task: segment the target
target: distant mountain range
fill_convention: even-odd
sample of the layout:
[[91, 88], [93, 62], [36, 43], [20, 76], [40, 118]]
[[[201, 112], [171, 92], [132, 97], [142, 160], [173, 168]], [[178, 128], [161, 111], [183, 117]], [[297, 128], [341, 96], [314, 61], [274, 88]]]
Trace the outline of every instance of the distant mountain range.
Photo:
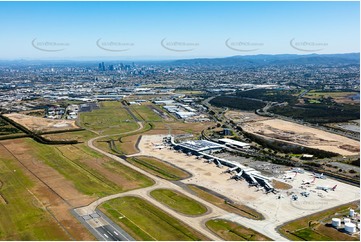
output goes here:
[[265, 65], [293, 65], [316, 64], [322, 64], [331, 65], [342, 64], [346, 65], [350, 64], [355, 65], [353, 64], [360, 65], [360, 53], [347, 53], [345, 54], [310, 54], [306, 55], [288, 54], [264, 55], [266, 54], [224, 57], [210, 58], [202, 58], [170, 60], [165, 59], [125, 60], [119, 59], [118, 61], [115, 57], [111, 60], [106, 57], [100, 57], [88, 59], [84, 58], [83, 60], [79, 59], [49, 60], [29, 60], [25, 59], [11, 60], [0, 60], [0, 65], [41, 65], [46, 64], [67, 65], [71, 64], [76, 65], [96, 65], [100, 62], [106, 62], [107, 64], [128, 63], [134, 62], [138, 64], [157, 64], [171, 66], [188, 66], [195, 65], [224, 66], [255, 67]]
[[360, 53], [348, 53], [346, 54], [316, 54], [302, 55], [290, 54], [268, 55], [256, 55], [236, 56], [221, 58], [201, 58], [193, 59], [177, 60], [170, 63], [178, 65], [206, 65], [229, 66], [249, 66], [272, 65], [293, 65], [316, 64], [325, 64], [329, 65], [340, 64], [360, 64]]

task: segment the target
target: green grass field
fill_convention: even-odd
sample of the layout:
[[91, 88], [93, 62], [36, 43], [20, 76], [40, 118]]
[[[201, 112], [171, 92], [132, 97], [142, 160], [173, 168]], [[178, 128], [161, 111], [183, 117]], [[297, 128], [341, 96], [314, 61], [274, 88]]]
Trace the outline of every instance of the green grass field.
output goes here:
[[[103, 169], [103, 167], [112, 174], [117, 176], [117, 178], [122, 178], [122, 182], [116, 184], [121, 190], [123, 192], [136, 188], [148, 187], [154, 184], [152, 180], [144, 175], [126, 166], [103, 155], [93, 150], [84, 144], [77, 144], [70, 146], [76, 148], [71, 150], [67, 149], [63, 149], [66, 153], [66, 157], [72, 157], [72, 160], [78, 163], [84, 163], [89, 164], [101, 161], [101, 165]], [[108, 181], [112, 179], [107, 175], [110, 173], [104, 174], [103, 170], [97, 169], [96, 173], [103, 174], [102, 176], [108, 178]]]
[[32, 241], [43, 240], [71, 240], [62, 229], [58, 225], [48, 212], [42, 208], [41, 204], [37, 200], [29, 191], [35, 184], [23, 173], [19, 164], [16, 160], [2, 149], [0, 149], [1, 154], [0, 163], [0, 232], [0, 240], [11, 241], [34, 240]]
[[316, 232], [310, 228], [304, 228], [293, 232], [293, 234], [299, 237], [300, 238], [306, 239], [308, 241], [332, 241], [334, 240], [327, 236]]
[[137, 240], [144, 240], [148, 241], [157, 240], [182, 241], [197, 240], [208, 240], [210, 239], [194, 230], [185, 224], [164, 212], [143, 199], [136, 197], [129, 197], [118, 198], [111, 200], [101, 205], [101, 210], [105, 212], [110, 218], [128, 232], [131, 236]]
[[309, 91], [304, 97], [309, 98], [313, 98], [318, 99], [323, 97], [324, 98], [330, 97], [333, 98], [345, 97], [357, 94], [357, 92], [337, 92], [339, 91], [333, 92], [326, 92], [314, 90]]
[[188, 186], [196, 195], [205, 200], [231, 213], [234, 213], [244, 217], [251, 218], [249, 219], [263, 220], [264, 216], [260, 213], [253, 209], [247, 206], [240, 204], [232, 204], [226, 203], [224, 199], [208, 192], [195, 185], [188, 185]]
[[251, 229], [232, 222], [220, 219], [214, 219], [206, 222], [206, 226], [213, 232], [215, 233], [223, 239], [227, 241], [270, 241], [271, 239]]
[[103, 158], [103, 156], [93, 151], [83, 144], [72, 147], [62, 146], [51, 146], [37, 143], [34, 141], [29, 139], [25, 141], [30, 146], [35, 157], [44, 161], [46, 164], [55, 169], [67, 179], [73, 183], [77, 190], [87, 195], [94, 195], [101, 197], [129, 190], [126, 186], [128, 182], [137, 182], [141, 188], [153, 184], [150, 179], [131, 169], [117, 162], [107, 159], [102, 165], [116, 175], [121, 176], [125, 178], [125, 182], [124, 186], [118, 185], [111, 181], [107, 177], [94, 167], [90, 167], [88, 161], [94, 158], [94, 160]]
[[140, 117], [140, 119], [148, 122], [159, 122], [163, 121], [163, 118], [153, 111], [151, 107], [154, 105], [147, 103], [149, 104], [141, 105], [133, 105], [131, 106], [131, 110], [138, 116], [136, 117]]
[[102, 135], [107, 135], [123, 133], [136, 130], [139, 128], [138, 124], [134, 122], [123, 122], [122, 124], [117, 127], [111, 127], [104, 129], [102, 129], [101, 134]]
[[180, 213], [188, 215], [201, 215], [207, 212], [207, 208], [203, 205], [196, 201], [176, 191], [167, 189], [156, 189], [158, 190], [154, 190], [150, 193], [152, 197], [174, 210]]
[[[115, 173], [120, 176], [124, 177], [128, 182], [131, 182], [135, 183], [138, 185], [133, 189], [137, 188], [141, 188], [150, 186], [154, 184], [154, 181], [140, 173], [116, 161], [111, 161], [104, 163], [105, 168]], [[125, 182], [122, 187], [122, 192], [129, 190], [131, 190], [126, 186], [127, 182]]]
[[359, 201], [351, 203], [347, 204], [333, 208], [304, 217], [285, 224], [279, 228], [279, 232], [287, 238], [291, 240], [324, 241], [330, 240], [333, 241], [346, 241], [359, 240], [359, 237], [352, 237], [344, 233], [340, 232], [333, 228], [325, 226], [325, 224], [318, 223], [321, 221], [330, 222], [332, 217], [339, 217], [346, 216], [350, 208], [358, 209]]
[[[97, 147], [109, 153], [114, 154], [124, 154], [128, 155], [130, 154], [137, 153], [137, 149], [135, 147], [136, 139], [138, 138], [131, 138], [133, 137], [137, 137], [137, 135], [148, 131], [152, 129], [152, 125], [148, 123], [144, 123], [142, 129], [137, 131], [138, 127], [132, 132], [126, 134], [120, 135], [116, 135], [109, 137], [99, 139], [94, 143], [96, 147]], [[115, 146], [113, 146], [108, 142], [112, 141], [114, 145]], [[129, 130], [127, 132], [131, 131], [133, 130]]]
[[180, 180], [189, 177], [188, 173], [180, 169], [162, 161], [158, 159], [151, 157], [142, 156], [138, 156], [136, 157], [128, 158], [127, 161], [136, 166], [156, 176], [163, 178], [167, 180]]
[[97, 135], [89, 131], [85, 130], [81, 131], [71, 132], [58, 133], [52, 134], [47, 134], [41, 135], [44, 137], [50, 140], [76, 140], [79, 142], [85, 142], [90, 139], [97, 136]]
[[193, 90], [195, 91], [191, 90], [187, 90], [177, 89], [176, 88], [175, 93], [187, 94], [191, 94], [194, 95], [205, 93], [203, 91]]
[[105, 102], [101, 102], [100, 109], [94, 110], [91, 112], [80, 113], [80, 124], [82, 127], [90, 129], [96, 131], [104, 131], [103, 135], [104, 134], [120, 133], [135, 129], [138, 127], [134, 120], [130, 115], [124, 108], [120, 102], [112, 101], [107, 101]]
[[86, 165], [79, 162], [79, 158], [72, 156], [67, 156], [67, 154], [62, 152], [58, 150], [56, 146], [51, 146], [37, 143], [32, 140], [27, 140], [27, 143], [32, 147], [32, 151], [35, 156], [45, 162], [46, 164], [55, 169], [60, 173], [67, 179], [73, 182], [74, 186], [81, 192], [87, 195], [92, 195], [94, 194], [100, 197], [121, 192], [121, 189], [113, 183], [104, 177], [95, 170], [91, 169]]

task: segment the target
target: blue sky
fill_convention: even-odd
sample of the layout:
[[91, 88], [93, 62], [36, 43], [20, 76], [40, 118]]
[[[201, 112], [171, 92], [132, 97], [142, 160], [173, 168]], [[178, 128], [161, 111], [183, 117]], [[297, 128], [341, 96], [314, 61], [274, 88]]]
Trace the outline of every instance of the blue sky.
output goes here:
[[321, 54], [359, 52], [360, 40], [360, 9], [359, 2], [0, 2], [0, 59], [95, 59], [99, 57], [122, 59], [159, 59], [205, 57], [216, 57], [252, 54], [308, 54], [313, 52]]

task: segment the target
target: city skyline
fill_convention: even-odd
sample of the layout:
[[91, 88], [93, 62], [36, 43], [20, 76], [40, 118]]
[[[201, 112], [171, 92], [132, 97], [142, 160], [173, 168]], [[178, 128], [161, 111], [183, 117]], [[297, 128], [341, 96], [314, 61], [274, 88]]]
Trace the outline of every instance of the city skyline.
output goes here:
[[327, 54], [359, 52], [360, 35], [360, 23], [359, 2], [107, 2], [103, 3], [95, 2], [0, 2], [0, 26], [2, 30], [0, 41], [1, 60], [25, 59], [46, 60], [68, 59], [73, 60], [113, 59], [136, 60], [158, 60], [206, 57], [222, 57], [238, 55], [277, 54]]

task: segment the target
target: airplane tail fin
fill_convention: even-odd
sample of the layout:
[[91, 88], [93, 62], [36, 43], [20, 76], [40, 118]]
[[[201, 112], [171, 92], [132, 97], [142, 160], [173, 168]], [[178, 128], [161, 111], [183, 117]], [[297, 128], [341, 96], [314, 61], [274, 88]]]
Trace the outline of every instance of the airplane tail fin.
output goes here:
[[332, 189], [332, 191], [336, 191], [335, 190], [337, 186], [336, 184]]

